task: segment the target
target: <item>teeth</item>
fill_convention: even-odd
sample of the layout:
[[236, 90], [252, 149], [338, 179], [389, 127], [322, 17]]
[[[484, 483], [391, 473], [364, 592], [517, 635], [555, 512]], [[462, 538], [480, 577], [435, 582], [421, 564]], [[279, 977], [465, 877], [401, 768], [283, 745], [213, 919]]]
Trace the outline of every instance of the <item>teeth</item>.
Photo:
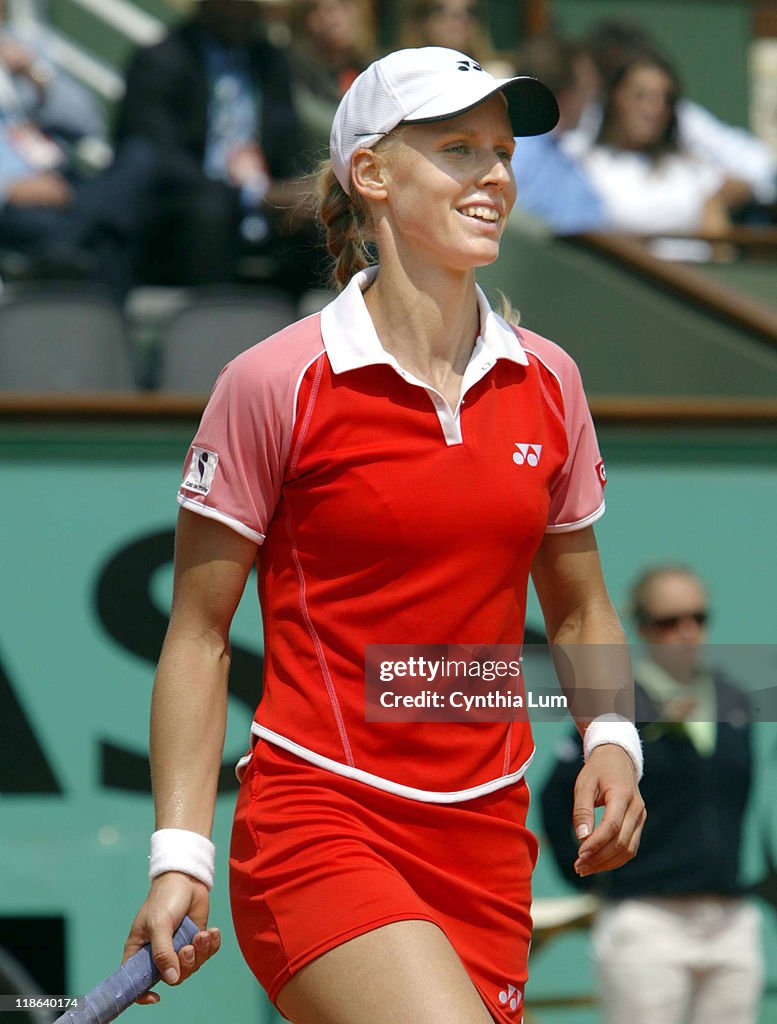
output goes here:
[[499, 220], [499, 215], [498, 211], [491, 208], [480, 206], [469, 206], [464, 208], [460, 211], [463, 215], [483, 219], [490, 222], [495, 222]]

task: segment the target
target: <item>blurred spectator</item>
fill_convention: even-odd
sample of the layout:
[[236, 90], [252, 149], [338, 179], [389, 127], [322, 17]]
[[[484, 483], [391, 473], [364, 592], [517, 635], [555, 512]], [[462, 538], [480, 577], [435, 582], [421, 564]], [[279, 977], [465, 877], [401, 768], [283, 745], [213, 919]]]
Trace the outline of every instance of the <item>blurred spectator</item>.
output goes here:
[[[745, 129], [726, 124], [700, 104], [686, 97], [680, 97], [676, 105], [677, 141], [682, 150], [720, 169], [727, 178], [748, 183], [747, 192], [736, 186], [729, 205], [735, 206], [750, 200], [761, 206], [769, 206], [777, 196], [777, 159], [767, 144]], [[641, 53], [650, 53], [661, 56], [658, 44], [642, 27], [618, 20], [606, 20], [599, 23], [587, 37], [585, 45], [599, 73], [602, 93], [584, 112], [577, 129], [565, 136], [564, 145], [570, 155], [577, 156], [591, 147], [600, 131], [604, 90], [628, 60]]]
[[593, 928], [592, 939], [605, 1024], [756, 1024], [763, 977], [759, 912], [742, 894], [741, 864], [744, 817], [751, 789], [752, 747], [749, 705], [743, 693], [708, 663], [705, 656], [710, 599], [700, 578], [685, 566], [668, 565], [649, 568], [632, 588], [632, 611], [645, 646], [644, 657], [635, 663], [636, 715], [644, 745], [645, 768], [640, 787], [648, 812], [638, 857], [616, 871], [580, 879], [573, 870], [577, 846], [572, 827], [572, 787], [583, 755], [577, 732], [561, 745], [558, 760], [540, 795], [544, 829], [562, 874], [574, 885], [599, 892], [605, 900]]
[[498, 77], [505, 77], [512, 73], [511, 64], [497, 57], [490, 39], [486, 14], [482, 0], [408, 0], [404, 6], [400, 35], [400, 47], [436, 46], [452, 48], [473, 57], [492, 74]]
[[[3, 26], [0, 31], [0, 273], [5, 278], [75, 277], [91, 279], [108, 285], [120, 299], [132, 284], [132, 247], [141, 213], [146, 179], [153, 174], [153, 156], [145, 145], [130, 139], [112, 163], [105, 147], [97, 149], [109, 163], [99, 174], [88, 157], [96, 149], [87, 145], [103, 127], [95, 103], [89, 92], [29, 46], [10, 35]], [[6, 9], [0, 0], [0, 20]]]
[[239, 259], [248, 252], [264, 258], [266, 280], [299, 294], [310, 288], [316, 262], [312, 231], [298, 224], [291, 230], [286, 211], [299, 200], [301, 188], [294, 178], [302, 170], [298, 126], [286, 53], [267, 38], [260, 0], [199, 0], [190, 16], [171, 29], [161, 43], [136, 51], [128, 66], [126, 94], [118, 114], [117, 138], [136, 135], [156, 144], [163, 170], [156, 194], [153, 232], [148, 240], [149, 260], [146, 276], [165, 283], [195, 285], [231, 282], [238, 278]]
[[93, 93], [59, 68], [52, 59], [40, 37], [36, 22], [30, 18], [18, 23], [9, 22], [7, 0], [0, 0], [0, 65], [13, 79], [14, 97], [22, 116], [33, 118], [43, 131], [57, 133], [74, 143], [86, 139], [100, 139], [106, 136], [105, 119], [98, 100]]
[[[682, 150], [678, 137], [676, 106], [680, 87], [673, 67], [657, 54], [644, 53], [631, 57], [610, 80], [605, 97], [601, 125], [595, 145], [581, 158], [590, 180], [604, 201], [607, 219], [614, 230], [649, 236], [723, 232], [730, 224], [730, 208], [745, 201], [750, 189], [743, 181], [728, 179], [720, 167]], [[708, 248], [702, 243], [675, 241], [654, 244], [655, 254], [673, 258], [708, 258]]]
[[517, 74], [533, 76], [545, 83], [555, 94], [559, 109], [559, 121], [553, 132], [517, 140], [513, 163], [517, 187], [517, 205], [535, 214], [545, 221], [559, 234], [569, 234], [591, 230], [603, 230], [607, 225], [603, 203], [579, 162], [564, 152], [561, 142], [565, 133], [575, 128], [596, 87], [595, 72], [587, 55], [573, 44], [555, 36], [542, 36], [530, 41], [517, 54], [515, 64]]
[[341, 97], [357, 76], [376, 56], [376, 46], [371, 17], [364, 0], [295, 0], [292, 9], [291, 25], [292, 33], [291, 61], [295, 105], [300, 119], [303, 151], [306, 156], [318, 158], [328, 152], [329, 136], [334, 113]]

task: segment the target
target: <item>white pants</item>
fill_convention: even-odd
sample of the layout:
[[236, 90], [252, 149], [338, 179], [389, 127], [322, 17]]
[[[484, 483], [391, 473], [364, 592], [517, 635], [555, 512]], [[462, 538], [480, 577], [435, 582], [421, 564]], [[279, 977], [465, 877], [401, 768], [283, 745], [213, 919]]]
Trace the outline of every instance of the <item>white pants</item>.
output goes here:
[[631, 899], [606, 904], [593, 925], [592, 943], [599, 980], [601, 1007], [607, 1024], [756, 1024], [764, 974], [759, 911], [754, 905], [740, 898], [682, 897]]

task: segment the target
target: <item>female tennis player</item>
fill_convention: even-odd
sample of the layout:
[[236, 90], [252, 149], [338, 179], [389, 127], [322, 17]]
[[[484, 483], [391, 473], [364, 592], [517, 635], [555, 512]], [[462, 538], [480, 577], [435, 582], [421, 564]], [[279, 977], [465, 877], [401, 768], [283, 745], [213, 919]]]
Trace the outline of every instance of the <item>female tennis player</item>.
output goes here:
[[[556, 345], [497, 316], [475, 283], [475, 268], [493, 262], [516, 193], [510, 165], [515, 137], [550, 131], [558, 114], [552, 94], [534, 78], [495, 79], [464, 54], [438, 47], [394, 52], [363, 71], [341, 102], [332, 127], [329, 166], [322, 172], [320, 210], [342, 291], [329, 307], [241, 354], [220, 375], [186, 461], [179, 502], [173, 607], [153, 693], [151, 750], [157, 829], [152, 839], [150, 892], [131, 929], [126, 955], [150, 939], [157, 964], [172, 984], [185, 979], [218, 949], [218, 930], [206, 928], [214, 855], [210, 838], [225, 726], [230, 623], [252, 565], [256, 564], [265, 636], [265, 675], [236, 809], [230, 857], [233, 918], [245, 960], [280, 1010], [293, 1024], [344, 1024], [521, 1022], [530, 933], [530, 881], [538, 846], [525, 824], [529, 793], [523, 777], [534, 751], [525, 721], [378, 722], [365, 720], [365, 649], [370, 645], [520, 644], [530, 571], [542, 605], [549, 637], [567, 645], [622, 645], [625, 640], [604, 586], [591, 524], [603, 513], [603, 470], [577, 367]], [[635, 854], [644, 818], [638, 737], [631, 723], [596, 719], [584, 730], [586, 758], [577, 782], [574, 823], [581, 839], [576, 869], [584, 874], [615, 867]], [[169, 936], [185, 912], [203, 929], [177, 957]], [[631, 687], [626, 657], [610, 689]], [[604, 819], [594, 828], [594, 806], [604, 804]]]

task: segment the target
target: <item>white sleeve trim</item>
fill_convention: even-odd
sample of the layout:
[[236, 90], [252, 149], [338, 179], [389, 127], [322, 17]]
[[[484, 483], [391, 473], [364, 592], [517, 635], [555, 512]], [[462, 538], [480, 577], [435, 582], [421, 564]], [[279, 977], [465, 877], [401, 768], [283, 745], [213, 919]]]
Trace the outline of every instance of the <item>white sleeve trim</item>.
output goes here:
[[260, 545], [265, 541], [265, 535], [255, 531], [238, 520], [218, 510], [202, 504], [185, 496], [179, 492], [177, 496], [178, 505], [207, 518], [213, 519], [222, 523], [241, 535]]
[[590, 525], [597, 521], [605, 513], [605, 503], [603, 500], [601, 504], [593, 513], [580, 520], [568, 523], [550, 525], [546, 526], [546, 533], [557, 533], [570, 532], [581, 529]]
[[[422, 802], [448, 804], [466, 801], [491, 793], [521, 780], [533, 760], [535, 750], [518, 770], [473, 787], [457, 791], [429, 791], [407, 786], [334, 760], [311, 750], [253, 721], [251, 728], [252, 736], [272, 743], [321, 768], [396, 795]], [[251, 758], [253, 751], [241, 758], [236, 767], [236, 774], [240, 780]]]

